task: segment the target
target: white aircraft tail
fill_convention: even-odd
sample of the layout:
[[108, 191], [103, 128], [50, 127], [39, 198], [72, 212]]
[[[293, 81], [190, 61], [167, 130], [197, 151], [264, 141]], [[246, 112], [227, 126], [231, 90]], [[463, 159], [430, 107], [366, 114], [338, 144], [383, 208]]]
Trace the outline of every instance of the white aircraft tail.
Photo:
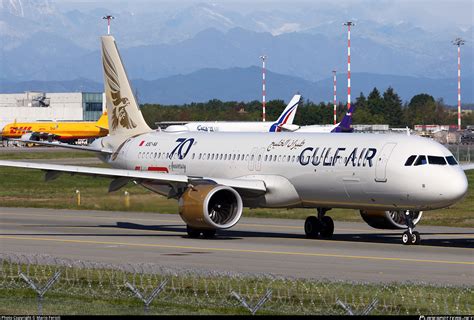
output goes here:
[[272, 132], [279, 132], [284, 128], [292, 125], [296, 112], [297, 109], [301, 99], [301, 95], [297, 94], [291, 99], [291, 100], [278, 119], [271, 127], [269, 131]]
[[101, 36], [102, 50], [102, 58], [104, 77], [104, 84], [106, 100], [106, 107], [108, 115], [109, 131], [109, 136], [118, 135], [127, 137], [152, 131], [145, 121], [142, 115], [134, 95], [113, 36]]

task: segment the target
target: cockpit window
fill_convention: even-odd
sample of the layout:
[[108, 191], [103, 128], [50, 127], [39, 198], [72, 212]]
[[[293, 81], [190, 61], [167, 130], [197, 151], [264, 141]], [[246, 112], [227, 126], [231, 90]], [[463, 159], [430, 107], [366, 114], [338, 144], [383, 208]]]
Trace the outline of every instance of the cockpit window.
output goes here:
[[411, 155], [407, 160], [405, 164], [405, 166], [411, 166], [413, 163], [416, 157], [416, 155]]
[[414, 165], [415, 166], [423, 165], [427, 164], [426, 156], [422, 155], [420, 157], [419, 155]]
[[446, 161], [444, 157], [438, 156], [428, 156], [428, 160], [429, 164], [440, 165], [446, 165]]
[[458, 164], [455, 158], [453, 157], [455, 156], [449, 156], [447, 157], [446, 158], [446, 159], [449, 165], [456, 165]]

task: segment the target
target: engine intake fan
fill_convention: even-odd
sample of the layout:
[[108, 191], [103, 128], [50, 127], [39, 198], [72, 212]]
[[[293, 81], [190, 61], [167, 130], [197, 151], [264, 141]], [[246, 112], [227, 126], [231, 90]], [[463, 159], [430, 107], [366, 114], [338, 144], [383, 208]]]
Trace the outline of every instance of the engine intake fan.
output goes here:
[[[386, 211], [370, 210], [361, 210], [360, 213], [364, 221], [369, 225], [374, 228], [379, 229], [406, 229], [407, 227], [405, 221], [405, 210], [390, 210]], [[421, 219], [422, 215], [422, 211], [418, 211], [413, 213], [413, 223], [416, 225]]]
[[187, 188], [179, 200], [179, 213], [184, 222], [189, 226], [201, 229], [225, 229], [230, 228], [238, 222], [242, 214], [243, 206], [241, 196], [231, 187], [219, 185], [209, 185], [199, 185]]

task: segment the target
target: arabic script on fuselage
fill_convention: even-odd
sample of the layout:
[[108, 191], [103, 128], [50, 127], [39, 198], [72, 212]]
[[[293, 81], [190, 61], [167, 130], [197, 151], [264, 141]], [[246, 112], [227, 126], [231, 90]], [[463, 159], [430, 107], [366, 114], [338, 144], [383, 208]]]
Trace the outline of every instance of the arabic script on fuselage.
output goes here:
[[305, 142], [304, 138], [303, 140], [297, 139], [281, 139], [280, 141], [276, 142], [272, 141], [268, 147], [267, 146], [267, 151], [270, 151], [276, 148], [281, 148], [279, 147], [285, 148], [285, 147], [291, 150], [297, 149], [298, 148], [304, 146]]

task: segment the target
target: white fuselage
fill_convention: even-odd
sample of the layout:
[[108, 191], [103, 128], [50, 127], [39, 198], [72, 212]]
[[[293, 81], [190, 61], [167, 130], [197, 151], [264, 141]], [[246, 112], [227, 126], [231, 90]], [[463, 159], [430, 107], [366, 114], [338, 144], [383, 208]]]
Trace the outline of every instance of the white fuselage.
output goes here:
[[427, 210], [449, 206], [464, 196], [467, 191], [467, 179], [459, 165], [442, 165], [428, 164], [416, 166], [405, 166], [405, 162], [411, 155], [452, 156], [450, 152], [440, 144], [425, 138], [399, 135], [349, 134], [281, 133], [277, 135], [260, 133], [221, 133], [211, 134], [198, 132], [178, 133], [152, 132], [128, 139], [108, 161], [113, 167], [134, 170], [147, 170], [201, 177], [237, 178], [263, 180], [268, 192], [261, 198], [243, 197], [245, 205], [255, 207], [338, 207], [388, 210], [392, 209]]
[[278, 132], [283, 131], [296, 132], [329, 133], [338, 125], [318, 125], [300, 126], [292, 124], [283, 124], [280, 129], [276, 123], [277, 122], [243, 122], [221, 121], [217, 121], [213, 122], [209, 121], [198, 121], [194, 122], [190, 122], [179, 125], [172, 125], [165, 129], [164, 132], [177, 131], [206, 132]]
[[[257, 122], [259, 121], [251, 122], [243, 122], [221, 121], [204, 121], [200, 122], [189, 122], [179, 126], [189, 131], [198, 132], [269, 132], [274, 122]], [[170, 129], [165, 129], [166, 132]]]

